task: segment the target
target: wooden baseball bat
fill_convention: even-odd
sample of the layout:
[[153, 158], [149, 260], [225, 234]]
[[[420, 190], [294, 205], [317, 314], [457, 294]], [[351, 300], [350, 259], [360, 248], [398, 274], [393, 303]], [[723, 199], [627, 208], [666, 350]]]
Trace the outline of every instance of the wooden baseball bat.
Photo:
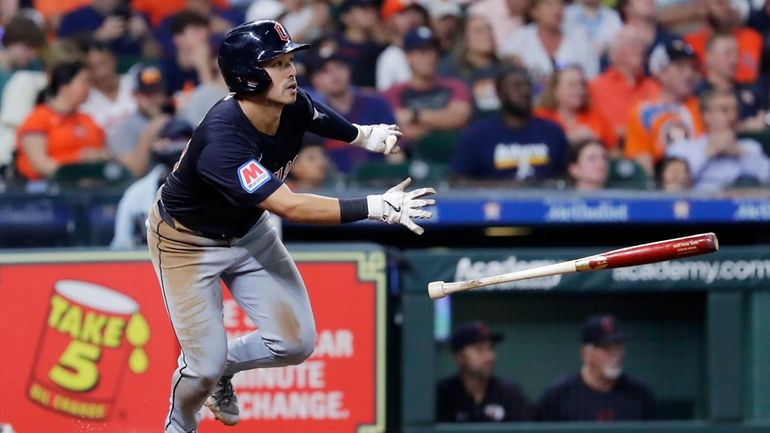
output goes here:
[[718, 250], [718, 241], [715, 233], [705, 233], [679, 238], [666, 240], [619, 249], [579, 259], [488, 277], [456, 282], [447, 283], [443, 281], [435, 281], [428, 284], [428, 295], [435, 300], [450, 294], [475, 288], [539, 277], [633, 266], [711, 253]]

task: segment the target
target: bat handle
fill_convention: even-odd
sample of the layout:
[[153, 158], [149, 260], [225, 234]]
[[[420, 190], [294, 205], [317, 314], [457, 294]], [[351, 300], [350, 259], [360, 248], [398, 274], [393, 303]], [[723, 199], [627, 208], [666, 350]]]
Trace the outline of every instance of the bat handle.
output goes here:
[[447, 295], [445, 288], [445, 281], [434, 281], [429, 283], [428, 287], [428, 291], [430, 298], [434, 300], [442, 298]]

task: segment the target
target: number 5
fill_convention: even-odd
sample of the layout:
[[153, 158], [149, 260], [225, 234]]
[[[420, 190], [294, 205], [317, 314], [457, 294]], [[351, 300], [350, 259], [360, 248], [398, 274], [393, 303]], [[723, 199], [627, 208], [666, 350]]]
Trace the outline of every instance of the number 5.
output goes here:
[[49, 378], [58, 385], [68, 390], [81, 392], [93, 389], [97, 384], [99, 377], [98, 367], [95, 362], [98, 361], [101, 354], [101, 350], [98, 346], [73, 339], [59, 360], [58, 364], [54, 365], [49, 373]]

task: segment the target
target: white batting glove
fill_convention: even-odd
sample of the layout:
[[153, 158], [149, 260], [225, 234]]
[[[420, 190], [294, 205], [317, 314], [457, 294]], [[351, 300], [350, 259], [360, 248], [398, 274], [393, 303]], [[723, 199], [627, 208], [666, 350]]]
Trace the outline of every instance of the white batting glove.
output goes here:
[[374, 125], [359, 125], [354, 123], [353, 125], [358, 129], [358, 134], [355, 140], [351, 144], [362, 147], [372, 152], [385, 154], [386, 155], [399, 152], [400, 148], [396, 144], [397, 139], [403, 135], [397, 125], [380, 124]]
[[367, 196], [368, 211], [368, 219], [383, 221], [389, 224], [402, 224], [415, 233], [419, 235], [423, 234], [424, 229], [413, 222], [411, 218], [430, 219], [433, 213], [421, 209], [424, 207], [435, 204], [435, 199], [417, 199], [429, 194], [435, 194], [434, 188], [422, 188], [409, 192], [405, 192], [405, 188], [411, 183], [411, 177], [407, 179], [380, 195], [371, 195]]

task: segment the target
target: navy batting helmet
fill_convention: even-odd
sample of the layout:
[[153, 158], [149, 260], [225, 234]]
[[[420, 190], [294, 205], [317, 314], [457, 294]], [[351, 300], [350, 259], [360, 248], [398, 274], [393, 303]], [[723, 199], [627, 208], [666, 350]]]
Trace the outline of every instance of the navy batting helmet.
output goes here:
[[225, 36], [220, 46], [218, 57], [218, 64], [228, 88], [232, 92], [243, 94], [257, 94], [265, 91], [271, 83], [270, 77], [261, 65], [268, 61], [281, 55], [308, 48], [308, 44], [295, 43], [281, 24], [272, 20], [261, 20], [242, 24], [229, 31]]

